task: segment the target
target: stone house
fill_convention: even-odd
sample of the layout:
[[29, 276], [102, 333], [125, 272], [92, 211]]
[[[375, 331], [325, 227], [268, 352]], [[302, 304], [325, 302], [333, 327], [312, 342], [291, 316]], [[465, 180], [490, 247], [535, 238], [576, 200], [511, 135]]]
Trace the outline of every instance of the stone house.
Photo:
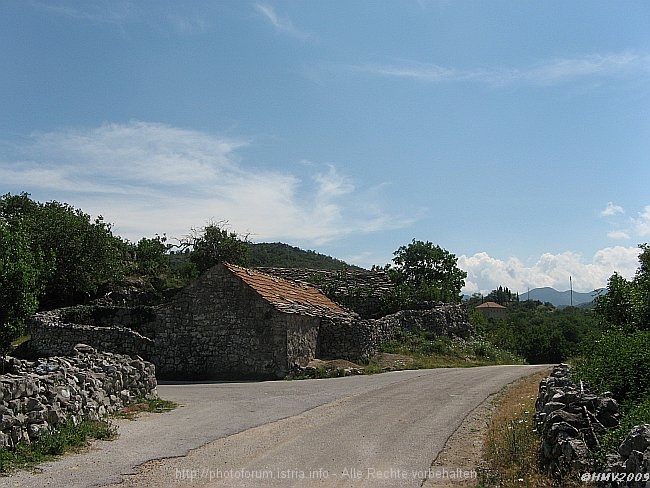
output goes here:
[[491, 318], [497, 320], [506, 318], [506, 307], [492, 301], [488, 301], [476, 307], [484, 316], [486, 318]]
[[156, 364], [158, 375], [163, 378], [243, 378], [281, 378], [300, 366], [304, 366], [315, 357], [321, 320], [349, 322], [350, 314], [315, 288], [257, 271], [229, 264], [219, 264], [209, 270], [166, 303], [156, 309], [156, 317], [146, 334], [154, 340], [156, 349], [151, 360]]
[[[75, 344], [83, 343], [103, 351], [139, 356], [153, 362], [159, 379], [269, 379], [282, 378], [304, 366], [314, 359], [346, 359], [354, 361], [371, 357], [385, 341], [393, 339], [399, 331], [428, 331], [445, 336], [468, 338], [473, 332], [461, 305], [442, 305], [426, 310], [404, 311], [377, 319], [363, 319], [307, 283], [294, 281], [260, 271], [223, 263], [211, 268], [164, 303], [154, 306], [95, 305], [88, 307], [73, 307], [38, 313], [31, 320], [31, 351], [37, 357], [72, 354]], [[355, 281], [354, 295], [359, 287]]]

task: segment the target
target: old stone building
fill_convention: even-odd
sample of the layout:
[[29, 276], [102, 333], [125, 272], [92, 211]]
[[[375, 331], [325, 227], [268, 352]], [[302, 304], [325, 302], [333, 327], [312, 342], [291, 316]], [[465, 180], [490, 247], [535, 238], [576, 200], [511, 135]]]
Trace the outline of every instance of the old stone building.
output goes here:
[[153, 359], [161, 377], [283, 377], [293, 369], [305, 365], [315, 357], [320, 322], [323, 318], [347, 320], [350, 314], [314, 288], [257, 271], [228, 264], [218, 264], [156, 311], [157, 319], [152, 335], [156, 345]]
[[[219, 264], [206, 272], [163, 304], [155, 306], [124, 306], [103, 304], [89, 307], [74, 307], [39, 313], [31, 319], [31, 348], [35, 356], [70, 355], [75, 344], [85, 343], [99, 350], [139, 356], [155, 364], [157, 377], [163, 379], [282, 378], [306, 365], [315, 358], [359, 360], [371, 357], [385, 341], [393, 340], [400, 331], [427, 331], [446, 336], [466, 338], [473, 334], [464, 308], [458, 304], [438, 305], [430, 309], [405, 311], [377, 318], [364, 318], [327, 297], [322, 291], [303, 282], [294, 281], [260, 271], [227, 264]], [[365, 297], [371, 302], [371, 307], [359, 306], [358, 310], [375, 311], [373, 289], [380, 296], [386, 286], [362, 285], [362, 281], [345, 277], [345, 284], [352, 292], [342, 292], [337, 287], [335, 297], [343, 297], [345, 305]]]

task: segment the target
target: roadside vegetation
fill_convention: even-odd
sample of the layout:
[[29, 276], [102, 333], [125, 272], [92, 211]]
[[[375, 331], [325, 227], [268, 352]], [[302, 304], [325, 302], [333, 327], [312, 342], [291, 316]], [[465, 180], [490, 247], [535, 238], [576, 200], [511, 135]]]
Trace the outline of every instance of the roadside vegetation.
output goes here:
[[619, 427], [606, 436], [597, 455], [601, 460], [610, 451], [617, 448], [624, 439], [632, 426], [650, 422], [650, 245], [640, 245], [641, 252], [639, 257], [640, 265], [633, 279], [628, 280], [615, 273], [609, 280], [608, 285], [609, 293], [597, 299], [595, 310], [605, 330], [595, 341], [585, 344], [583, 354], [574, 361], [574, 381], [582, 381], [595, 393], [611, 392], [621, 405], [622, 415]]
[[509, 387], [495, 400], [499, 404], [490, 419], [483, 443], [483, 458], [479, 472], [480, 488], [492, 488], [496, 487], [507, 488], [521, 487], [528, 488], [549, 488], [553, 487], [574, 488], [588, 486], [577, 477], [558, 481], [540, 470], [538, 462], [538, 455], [540, 440], [534, 425], [535, 402], [540, 380], [551, 372], [545, 371], [521, 379]]
[[[521, 317], [517, 311], [499, 325], [487, 323], [484, 330], [493, 338], [502, 337], [511, 338], [516, 348], [526, 344], [525, 324], [531, 322], [540, 327], [538, 338], [541, 350], [544, 350], [544, 335], [555, 337], [559, 348], [565, 351], [559, 358], [552, 353], [542, 357], [529, 355], [528, 359], [565, 359], [573, 366], [572, 381], [583, 384], [595, 393], [610, 392], [620, 404], [622, 413], [619, 426], [611, 430], [601, 439], [600, 448], [594, 455], [596, 463], [603, 462], [607, 454], [616, 451], [633, 426], [650, 422], [650, 246], [640, 245], [639, 267], [634, 278], [628, 281], [615, 273], [608, 282], [608, 293], [596, 297], [594, 311], [576, 309], [557, 312], [537, 304], [535, 313], [521, 323]], [[538, 461], [540, 439], [534, 429], [532, 418], [539, 382], [542, 375], [527, 377], [505, 393], [499, 400], [498, 408], [491, 418], [484, 445], [484, 468], [481, 474], [481, 487], [512, 487], [517, 486], [544, 487], [559, 486], [566, 487], [589, 486], [575, 478], [552, 479], [540, 471]], [[554, 325], [572, 331], [569, 336], [554, 331]], [[540, 313], [556, 319], [547, 322]], [[519, 327], [519, 334], [510, 334]], [[524, 353], [528, 348], [518, 349]]]
[[50, 433], [45, 434], [30, 444], [20, 444], [14, 449], [0, 449], [0, 475], [6, 475], [21, 469], [30, 469], [38, 464], [49, 461], [61, 455], [71, 452], [77, 452], [87, 447], [91, 440], [113, 440], [117, 435], [117, 428], [108, 420], [96, 421], [85, 420], [75, 425], [67, 424]]
[[0, 475], [7, 475], [17, 470], [32, 469], [38, 464], [52, 460], [59, 456], [69, 453], [79, 452], [88, 447], [91, 441], [98, 440], [110, 441], [118, 437], [118, 431], [111, 418], [135, 420], [139, 414], [146, 412], [159, 413], [170, 411], [177, 407], [176, 403], [158, 398], [139, 398], [133, 403], [123, 408], [107, 419], [93, 421], [89, 420], [83, 420], [77, 424], [69, 423], [41, 436], [30, 444], [18, 444], [14, 449], [0, 448]]

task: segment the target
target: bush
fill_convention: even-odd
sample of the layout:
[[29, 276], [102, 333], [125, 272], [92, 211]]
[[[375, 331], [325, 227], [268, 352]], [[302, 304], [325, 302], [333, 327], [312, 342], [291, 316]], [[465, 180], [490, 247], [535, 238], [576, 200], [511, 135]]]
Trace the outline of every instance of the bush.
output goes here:
[[574, 374], [577, 381], [582, 380], [588, 384], [590, 388], [599, 392], [610, 391], [618, 401], [633, 401], [641, 399], [650, 394], [650, 331], [637, 331], [629, 334], [621, 331], [614, 330], [605, 333], [597, 340], [585, 348], [583, 359], [577, 361]]

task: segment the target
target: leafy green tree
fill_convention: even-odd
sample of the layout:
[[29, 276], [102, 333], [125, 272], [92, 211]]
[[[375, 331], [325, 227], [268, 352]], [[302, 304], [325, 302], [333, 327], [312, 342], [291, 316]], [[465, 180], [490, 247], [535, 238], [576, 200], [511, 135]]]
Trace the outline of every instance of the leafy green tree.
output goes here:
[[143, 238], [134, 246], [136, 271], [140, 274], [147, 275], [155, 275], [169, 271], [169, 257], [167, 254], [169, 247], [166, 243], [167, 239], [163, 233], [163, 236], [157, 235], [153, 238]]
[[101, 216], [93, 220], [88, 214], [67, 204], [54, 201], [45, 204], [32, 201], [27, 193], [19, 195], [4, 195], [0, 200], [0, 215], [6, 219], [10, 226], [20, 224], [27, 236], [32, 253], [36, 256], [41, 256], [43, 261], [52, 271], [46, 283], [44, 295], [41, 300], [41, 306], [54, 307], [73, 304], [85, 300], [97, 291], [101, 284], [118, 279], [122, 276], [127, 262], [126, 245], [120, 238], [113, 236], [110, 224], [106, 223]]
[[43, 288], [43, 269], [39, 269], [39, 260], [33, 254], [30, 248], [28, 237], [24, 231], [17, 226], [12, 229], [4, 219], [0, 218], [0, 353], [3, 357], [8, 353], [12, 341], [22, 333], [25, 320], [35, 312], [38, 306], [38, 297]]
[[457, 259], [455, 255], [437, 245], [413, 239], [409, 245], [401, 246], [394, 253], [393, 264], [386, 265], [384, 269], [396, 285], [394, 297], [395, 301], [403, 307], [413, 305], [425, 301], [460, 302], [461, 298], [460, 293], [464, 283], [467, 273], [457, 267]]
[[607, 293], [597, 297], [595, 309], [603, 321], [609, 328], [628, 331], [643, 330], [650, 330], [650, 246], [644, 244], [639, 246], [641, 250], [639, 257], [640, 265], [633, 280], [627, 280], [615, 272], [608, 281]]
[[518, 294], [511, 292], [507, 287], [499, 286], [498, 288], [493, 290], [485, 297], [485, 301], [492, 301], [501, 305], [505, 306], [510, 303], [519, 301]]
[[181, 247], [193, 249], [190, 255], [190, 260], [197, 268], [200, 274], [204, 272], [218, 263], [223, 262], [244, 266], [249, 263], [250, 249], [248, 243], [247, 236], [242, 239], [234, 232], [226, 230], [224, 221], [219, 223], [211, 223], [205, 227], [202, 231], [196, 231], [181, 242]]

